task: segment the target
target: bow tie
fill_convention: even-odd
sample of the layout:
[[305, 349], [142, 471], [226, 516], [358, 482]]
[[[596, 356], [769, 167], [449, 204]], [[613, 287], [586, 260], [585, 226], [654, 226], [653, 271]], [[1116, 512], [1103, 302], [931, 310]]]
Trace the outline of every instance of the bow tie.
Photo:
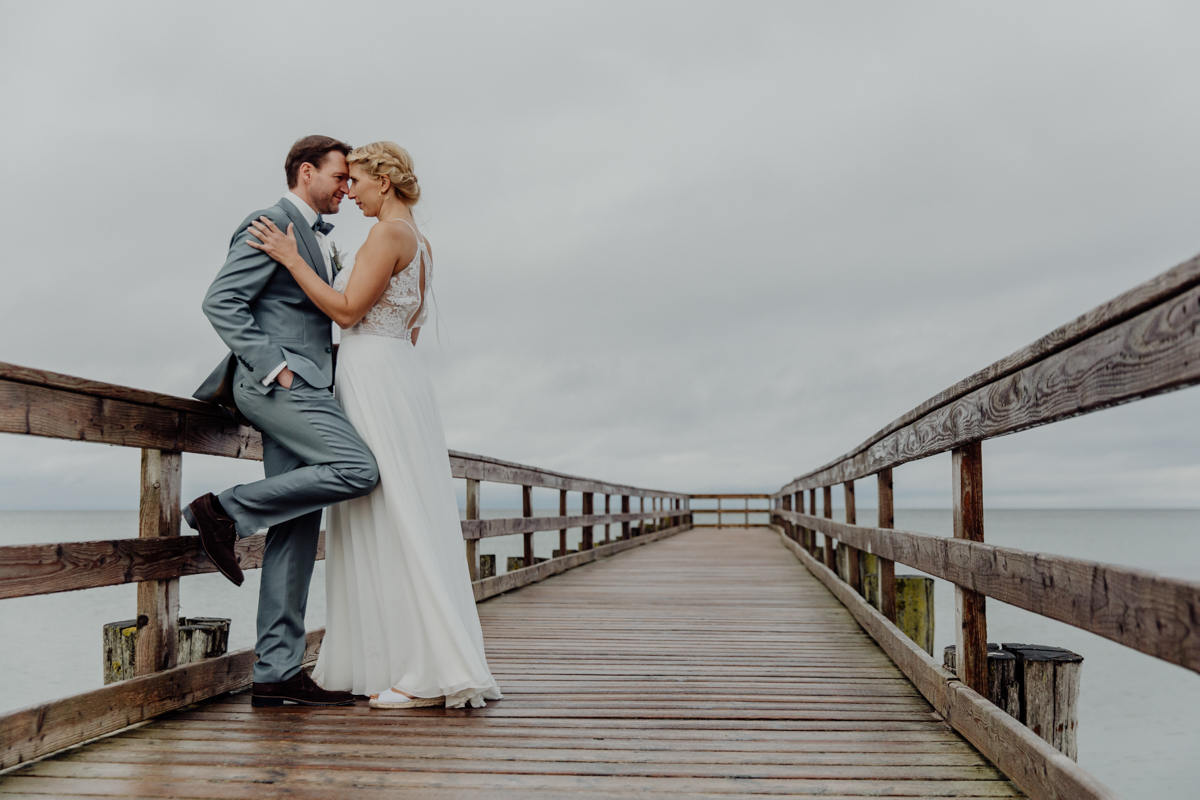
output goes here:
[[319, 213], [317, 220], [313, 225], [312, 228], [314, 232], [324, 235], [328, 235], [333, 229], [335, 225], [324, 221], [322, 216]]

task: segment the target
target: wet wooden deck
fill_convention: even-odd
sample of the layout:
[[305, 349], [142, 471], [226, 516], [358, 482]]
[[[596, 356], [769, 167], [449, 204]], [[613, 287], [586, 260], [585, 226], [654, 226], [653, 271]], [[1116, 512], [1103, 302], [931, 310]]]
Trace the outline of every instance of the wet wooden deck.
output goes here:
[[1019, 797], [1012, 785], [942, 720], [844, 609], [766, 529], [690, 531], [604, 560], [480, 604], [490, 662], [506, 697], [483, 710], [379, 712], [360, 705], [333, 709], [250, 709], [247, 693], [221, 697], [0, 777], [0, 797], [263, 798], [615, 798], [653, 793], [701, 798], [735, 794], [938, 797]]

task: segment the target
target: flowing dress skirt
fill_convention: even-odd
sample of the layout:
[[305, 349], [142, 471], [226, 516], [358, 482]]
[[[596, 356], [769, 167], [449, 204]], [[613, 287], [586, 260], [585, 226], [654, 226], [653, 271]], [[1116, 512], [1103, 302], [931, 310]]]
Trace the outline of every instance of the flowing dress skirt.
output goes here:
[[482, 633], [465, 556], [443, 425], [426, 369], [409, 341], [365, 334], [344, 337], [339, 350], [335, 390], [340, 404], [378, 462], [381, 482], [370, 495], [333, 506], [328, 513], [326, 544], [327, 625], [313, 678], [324, 688], [371, 695], [395, 687], [417, 697], [446, 697], [446, 707], [480, 706], [502, 697], [485, 659]]

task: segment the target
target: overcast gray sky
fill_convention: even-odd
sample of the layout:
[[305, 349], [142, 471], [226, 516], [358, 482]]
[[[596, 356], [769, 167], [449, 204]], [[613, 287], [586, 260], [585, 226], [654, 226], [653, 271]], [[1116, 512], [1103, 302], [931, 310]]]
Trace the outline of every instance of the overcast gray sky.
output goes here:
[[[0, 309], [0, 360], [187, 396], [224, 353], [198, 306], [239, 220], [283, 194], [283, 155], [298, 136], [323, 132], [356, 144], [390, 138], [412, 151], [425, 196], [416, 213], [437, 250], [435, 281], [442, 347], [429, 329], [419, 348], [433, 370], [451, 447], [615, 481], [688, 491], [768, 491], [841, 453], [924, 399], [1099, 303], [1200, 252], [1199, 5], [1183, 2], [494, 3], [3, 3], [0, 7], [0, 141], [3, 157], [0, 227], [6, 247]], [[1199, 506], [1197, 393], [1186, 391], [985, 444], [985, 485], [989, 506]], [[0, 436], [0, 508], [129, 507], [136, 505], [136, 451]], [[949, 502], [949, 463], [942, 457], [896, 470], [899, 503], [943, 507]], [[188, 456], [185, 494], [255, 477], [258, 466]], [[353, 251], [369, 227], [351, 203], [335, 219], [334, 241]]]

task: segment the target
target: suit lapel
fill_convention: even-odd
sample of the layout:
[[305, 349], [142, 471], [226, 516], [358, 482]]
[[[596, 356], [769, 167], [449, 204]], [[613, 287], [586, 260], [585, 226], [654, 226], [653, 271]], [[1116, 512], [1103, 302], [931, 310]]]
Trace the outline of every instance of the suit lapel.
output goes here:
[[289, 201], [282, 197], [278, 204], [285, 212], [294, 225], [294, 229], [299, 246], [300, 254], [321, 279], [328, 283], [325, 267], [323, 254], [312, 230], [298, 209]]

